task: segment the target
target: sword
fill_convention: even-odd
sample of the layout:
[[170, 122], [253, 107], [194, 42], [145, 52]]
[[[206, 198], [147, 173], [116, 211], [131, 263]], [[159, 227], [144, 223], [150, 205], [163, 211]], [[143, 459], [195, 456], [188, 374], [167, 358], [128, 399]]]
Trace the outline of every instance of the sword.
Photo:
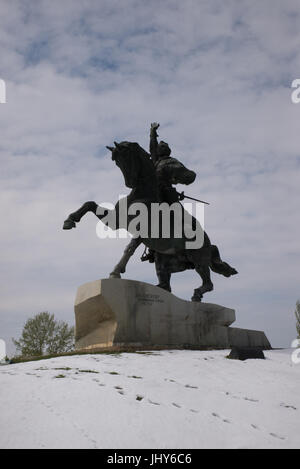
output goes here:
[[188, 199], [196, 201], [202, 203], [209, 205], [210, 205], [209, 203], [202, 200], [197, 199], [186, 195], [183, 193], [182, 192], [183, 197]]

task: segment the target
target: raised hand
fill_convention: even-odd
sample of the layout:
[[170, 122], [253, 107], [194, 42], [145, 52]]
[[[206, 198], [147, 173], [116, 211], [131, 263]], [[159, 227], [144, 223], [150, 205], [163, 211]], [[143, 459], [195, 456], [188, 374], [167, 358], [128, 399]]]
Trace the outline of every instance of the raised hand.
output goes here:
[[152, 123], [151, 124], [151, 130], [157, 130], [159, 128], [160, 124], [155, 122], [154, 122]]

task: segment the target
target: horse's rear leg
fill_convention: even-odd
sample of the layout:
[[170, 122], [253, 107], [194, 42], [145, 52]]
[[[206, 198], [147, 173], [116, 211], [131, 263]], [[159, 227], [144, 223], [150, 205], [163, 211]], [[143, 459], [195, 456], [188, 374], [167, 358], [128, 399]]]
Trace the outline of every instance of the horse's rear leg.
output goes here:
[[92, 213], [96, 214], [98, 205], [93, 201], [89, 201], [85, 203], [75, 212], [71, 213], [65, 221], [63, 227], [64, 230], [69, 230], [76, 227], [76, 222], [79, 222], [84, 215], [89, 212], [94, 212]]
[[113, 270], [110, 274], [110, 278], [121, 278], [121, 273], [125, 273], [127, 264], [129, 260], [132, 256], [141, 243], [141, 238], [133, 238], [127, 246], [119, 263], [115, 266]]
[[171, 277], [171, 273], [165, 271], [161, 271], [157, 270], [157, 275], [159, 282], [160, 283], [156, 286], [163, 289], [169, 292], [171, 292], [171, 287], [170, 283]]
[[157, 286], [167, 291], [171, 292], [171, 286], [170, 282], [171, 278], [171, 274], [167, 269], [165, 263], [165, 255], [157, 252], [155, 254], [155, 264], [156, 272], [158, 279], [159, 283]]
[[202, 286], [194, 290], [194, 294], [192, 298], [192, 301], [201, 301], [204, 293], [208, 292], [213, 290], [213, 284], [211, 280], [210, 274], [210, 270], [208, 266], [198, 266], [196, 267], [195, 268], [196, 272], [201, 276], [202, 280]]

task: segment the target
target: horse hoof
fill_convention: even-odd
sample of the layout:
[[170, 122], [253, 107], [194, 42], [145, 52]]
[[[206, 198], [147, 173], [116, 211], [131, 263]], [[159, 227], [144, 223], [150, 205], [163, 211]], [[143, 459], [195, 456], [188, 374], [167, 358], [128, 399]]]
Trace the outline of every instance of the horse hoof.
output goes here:
[[165, 290], [166, 291], [170, 292], [171, 294], [171, 287], [168, 285], [160, 284], [155, 285], [160, 288]]
[[201, 302], [202, 300], [203, 295], [196, 294], [195, 296], [195, 293], [191, 299], [192, 302]]
[[66, 219], [63, 226], [63, 230], [69, 230], [76, 227], [76, 223], [72, 220], [71, 219], [67, 219], [67, 221]]
[[109, 276], [109, 278], [113, 279], [115, 278], [120, 279], [121, 277], [122, 276], [118, 273], [116, 273], [112, 272]]

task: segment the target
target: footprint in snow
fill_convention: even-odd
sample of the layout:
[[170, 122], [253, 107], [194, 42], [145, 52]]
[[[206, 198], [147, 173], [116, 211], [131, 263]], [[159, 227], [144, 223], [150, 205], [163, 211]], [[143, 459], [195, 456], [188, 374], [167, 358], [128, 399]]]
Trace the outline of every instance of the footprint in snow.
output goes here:
[[238, 399], [239, 401], [240, 397], [234, 395], [229, 392], [226, 392], [225, 394], [233, 399]]
[[233, 399], [238, 399], [238, 400], [242, 399], [246, 401], [252, 402], [256, 403], [254, 402], [259, 402], [259, 400], [251, 398], [250, 398], [246, 396], [242, 398], [238, 396], [234, 395], [229, 392], [226, 392], [225, 394]]
[[161, 404], [150, 400], [149, 398], [148, 401], [150, 404], [156, 405], [160, 405]]
[[[278, 435], [272, 432], [268, 434], [274, 438], [282, 440], [286, 440], [286, 438]], [[254, 429], [259, 431], [260, 430], [258, 426], [254, 424], [251, 424], [251, 427]]]
[[252, 402], [260, 402], [258, 400], [246, 397], [244, 397], [244, 400]]
[[288, 409], [296, 410], [298, 409], [294, 406], [285, 404], [286, 403], [281, 403], [280, 406]]
[[232, 423], [227, 419], [223, 419], [220, 415], [216, 413], [212, 413], [213, 416], [220, 419], [225, 423]]
[[68, 419], [61, 413], [56, 409], [55, 409], [50, 405], [42, 399], [39, 397], [37, 397], [38, 401], [53, 414], [58, 418], [61, 420], [66, 422], [66, 421], [79, 431], [88, 441], [94, 448], [95, 449], [97, 449], [97, 443], [88, 433], [86, 429], [82, 427], [76, 422]]
[[271, 436], [277, 439], [283, 440], [287, 439], [286, 438], [279, 436], [274, 433], [270, 433], [270, 437]]

